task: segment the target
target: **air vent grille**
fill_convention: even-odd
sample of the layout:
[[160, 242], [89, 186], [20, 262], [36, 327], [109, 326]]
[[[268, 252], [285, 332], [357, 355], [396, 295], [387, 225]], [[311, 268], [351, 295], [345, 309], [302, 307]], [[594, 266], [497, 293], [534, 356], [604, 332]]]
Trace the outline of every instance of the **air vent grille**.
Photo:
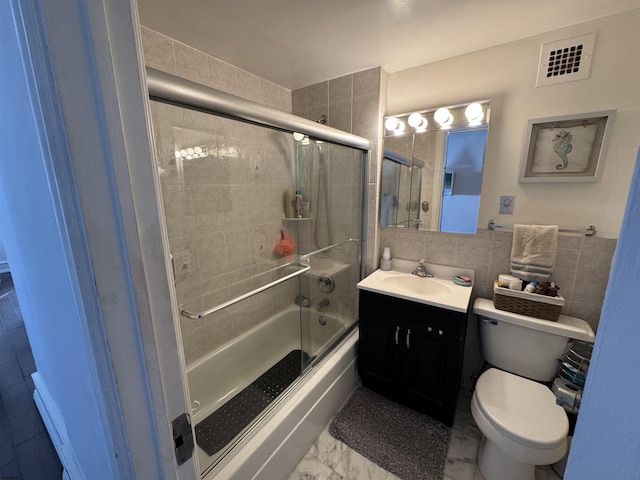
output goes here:
[[546, 76], [549, 77], [579, 72], [583, 49], [583, 44], [579, 44], [573, 46], [551, 51], [549, 56]]
[[576, 80], [580, 80], [588, 78], [590, 73], [590, 67], [595, 41], [595, 33], [594, 33], [571, 39], [557, 41], [548, 43], [543, 45], [541, 51], [539, 68], [537, 82], [538, 87]]

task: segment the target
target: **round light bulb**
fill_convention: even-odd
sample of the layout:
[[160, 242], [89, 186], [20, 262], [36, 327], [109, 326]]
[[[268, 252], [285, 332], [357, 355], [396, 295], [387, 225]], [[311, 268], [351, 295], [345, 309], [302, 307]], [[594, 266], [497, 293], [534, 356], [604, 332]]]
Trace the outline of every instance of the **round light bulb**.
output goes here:
[[294, 140], [299, 141], [300, 141], [305, 137], [304, 134], [296, 132], [293, 133]]
[[417, 112], [414, 112], [409, 116], [408, 121], [409, 125], [419, 131], [423, 131], [427, 129], [428, 123], [427, 119]]
[[437, 110], [434, 114], [434, 120], [439, 123], [441, 127], [448, 127], [452, 124], [453, 120], [452, 116], [447, 108], [442, 107]]
[[465, 115], [471, 124], [479, 124], [482, 119], [484, 115], [482, 106], [479, 103], [475, 102], [468, 105], [465, 110]]
[[395, 131], [399, 124], [399, 122], [397, 118], [392, 116], [388, 117], [385, 121], [385, 128], [390, 131]]
[[187, 153], [187, 150], [186, 149], [182, 149], [181, 148], [180, 153], [182, 157], [186, 157]]
[[176, 150], [175, 153], [175, 158], [177, 159], [181, 158], [181, 154], [180, 151]]
[[199, 146], [198, 146], [194, 148], [194, 153], [199, 154], [203, 153], [202, 152], [202, 148]]
[[417, 112], [413, 112], [408, 118], [408, 121], [409, 125], [415, 128], [419, 127], [421, 124], [423, 120], [423, 118], [421, 114]]
[[396, 135], [400, 135], [404, 133], [405, 127], [405, 123], [401, 121], [398, 121], [398, 123], [396, 127], [393, 132], [395, 136]]

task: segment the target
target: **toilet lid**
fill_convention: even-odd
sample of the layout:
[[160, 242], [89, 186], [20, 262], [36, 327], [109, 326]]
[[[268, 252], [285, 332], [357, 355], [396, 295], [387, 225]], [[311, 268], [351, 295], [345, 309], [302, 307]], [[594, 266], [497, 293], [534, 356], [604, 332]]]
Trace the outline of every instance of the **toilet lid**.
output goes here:
[[555, 403], [555, 396], [549, 388], [537, 382], [493, 368], [481, 375], [476, 384], [475, 393], [477, 404], [487, 420], [497, 429], [515, 441], [528, 446], [540, 448], [551, 448], [564, 441], [568, 433], [568, 420], [564, 409]]

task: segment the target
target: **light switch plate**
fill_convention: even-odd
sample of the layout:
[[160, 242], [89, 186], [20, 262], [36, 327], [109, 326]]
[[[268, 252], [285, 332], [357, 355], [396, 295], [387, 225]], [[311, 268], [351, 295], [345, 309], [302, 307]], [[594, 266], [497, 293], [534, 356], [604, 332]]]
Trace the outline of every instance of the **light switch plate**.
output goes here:
[[500, 197], [500, 201], [499, 214], [513, 214], [513, 210], [515, 202], [515, 195], [505, 196], [504, 195]]

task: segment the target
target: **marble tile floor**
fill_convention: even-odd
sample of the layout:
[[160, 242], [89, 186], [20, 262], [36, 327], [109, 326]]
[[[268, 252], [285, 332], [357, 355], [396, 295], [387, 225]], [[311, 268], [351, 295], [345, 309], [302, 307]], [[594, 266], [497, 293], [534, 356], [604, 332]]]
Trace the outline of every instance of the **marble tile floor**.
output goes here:
[[[327, 425], [294, 470], [289, 476], [287, 480], [401, 480], [388, 472], [333, 437], [329, 434]], [[469, 405], [471, 391], [461, 391], [454, 421], [444, 473], [443, 480], [485, 480], [477, 467], [477, 457], [481, 435], [472, 417]], [[550, 466], [538, 466], [536, 470], [536, 480], [560, 480], [559, 476], [554, 473]], [[418, 479], [402, 479], [406, 480], [420, 480]]]
[[0, 274], [0, 480], [49, 480], [62, 478], [62, 467], [40, 416], [33, 398], [34, 386], [30, 375], [36, 370], [10, 273]]

